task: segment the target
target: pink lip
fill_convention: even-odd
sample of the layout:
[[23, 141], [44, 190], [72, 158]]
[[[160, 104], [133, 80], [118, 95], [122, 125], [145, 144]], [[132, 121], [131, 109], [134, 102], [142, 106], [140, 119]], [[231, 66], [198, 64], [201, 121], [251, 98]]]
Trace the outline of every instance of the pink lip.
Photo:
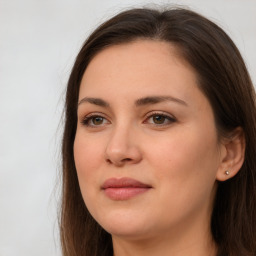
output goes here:
[[152, 188], [152, 186], [143, 183], [133, 179], [124, 177], [125, 178], [112, 178], [105, 181], [101, 187], [104, 192], [110, 199], [115, 200], [127, 200], [138, 195], [146, 192]]

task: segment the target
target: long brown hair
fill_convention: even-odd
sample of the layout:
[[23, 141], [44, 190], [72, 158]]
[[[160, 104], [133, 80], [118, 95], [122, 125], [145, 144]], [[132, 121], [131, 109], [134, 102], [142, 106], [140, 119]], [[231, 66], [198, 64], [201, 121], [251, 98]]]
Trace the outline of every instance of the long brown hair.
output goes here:
[[77, 107], [80, 83], [85, 70], [92, 58], [98, 53], [108, 46], [126, 43], [139, 39], [149, 39], [169, 42], [177, 47], [181, 53], [182, 57], [193, 67], [197, 75], [199, 87], [208, 99], [214, 111], [217, 129], [220, 136], [224, 136], [229, 132], [240, 126], [244, 130], [246, 145], [244, 164], [236, 176], [226, 182], [219, 183], [212, 215], [212, 235], [218, 247], [218, 256], [251, 256], [256, 255], [256, 160], [255, 156], [256, 148], [256, 119], [255, 92], [244, 62], [238, 50], [232, 41], [221, 28], [204, 17], [192, 11], [180, 8], [176, 8], [163, 11], [144, 8], [140, 9], [133, 9], [120, 13], [97, 28], [85, 42], [75, 61], [69, 80], [66, 94], [65, 117], [65, 127], [62, 148], [63, 172], [63, 183], [60, 228], [63, 256], [101, 256], [113, 254], [111, 236], [99, 226], [89, 213], [83, 200], [80, 190], [74, 162], [73, 147], [77, 123]]

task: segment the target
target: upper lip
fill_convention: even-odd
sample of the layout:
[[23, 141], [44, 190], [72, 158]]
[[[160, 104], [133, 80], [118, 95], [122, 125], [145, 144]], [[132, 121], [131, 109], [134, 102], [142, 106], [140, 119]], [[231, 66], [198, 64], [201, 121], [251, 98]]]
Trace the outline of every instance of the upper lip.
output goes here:
[[112, 188], [134, 188], [152, 188], [152, 186], [143, 183], [137, 180], [131, 178], [125, 177], [121, 178], [111, 178], [106, 180], [103, 184], [101, 188], [103, 189]]

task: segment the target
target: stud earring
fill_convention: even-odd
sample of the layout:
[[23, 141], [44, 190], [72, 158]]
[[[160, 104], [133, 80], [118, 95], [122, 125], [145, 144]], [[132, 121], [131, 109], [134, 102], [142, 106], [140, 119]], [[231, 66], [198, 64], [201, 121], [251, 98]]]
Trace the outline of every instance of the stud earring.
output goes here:
[[225, 173], [227, 175], [231, 174], [230, 173], [229, 170], [226, 170]]

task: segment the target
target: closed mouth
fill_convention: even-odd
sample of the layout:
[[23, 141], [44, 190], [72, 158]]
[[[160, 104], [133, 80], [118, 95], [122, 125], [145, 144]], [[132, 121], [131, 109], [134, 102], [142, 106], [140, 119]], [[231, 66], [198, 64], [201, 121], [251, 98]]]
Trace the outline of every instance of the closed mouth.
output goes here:
[[151, 186], [130, 178], [125, 177], [123, 178], [113, 178], [106, 180], [103, 184], [101, 188], [104, 192], [106, 196], [112, 200], [118, 201], [122, 201], [130, 199], [136, 196], [144, 193], [148, 191], [153, 187]]

